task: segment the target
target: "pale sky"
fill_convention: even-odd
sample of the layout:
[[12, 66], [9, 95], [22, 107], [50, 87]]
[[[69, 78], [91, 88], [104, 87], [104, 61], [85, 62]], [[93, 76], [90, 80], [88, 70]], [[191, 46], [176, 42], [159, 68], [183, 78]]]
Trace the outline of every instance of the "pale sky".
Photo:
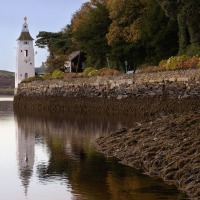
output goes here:
[[[23, 22], [26, 15], [28, 19], [27, 22], [29, 27], [29, 31], [32, 37], [36, 40], [36, 35], [41, 31], [56, 32], [60, 31], [62, 28], [70, 22], [72, 14], [80, 8], [82, 4], [89, 0], [5, 0], [0, 3], [0, 70], [15, 71], [16, 61], [16, 50], [17, 42], [16, 40], [19, 36], [21, 32]], [[36, 67], [41, 66], [41, 63], [45, 61], [48, 54], [45, 49], [39, 49], [35, 47], [35, 51], [37, 51], [35, 58]]]

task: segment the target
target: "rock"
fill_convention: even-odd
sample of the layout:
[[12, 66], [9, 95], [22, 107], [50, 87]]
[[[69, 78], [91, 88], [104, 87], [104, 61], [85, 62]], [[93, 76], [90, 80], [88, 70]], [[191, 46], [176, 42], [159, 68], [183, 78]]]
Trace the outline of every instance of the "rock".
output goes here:
[[117, 100], [120, 100], [124, 97], [122, 95], [118, 95], [117, 98]]
[[189, 78], [185, 77], [179, 77], [178, 79], [177, 77], [177, 82], [188, 82], [189, 80]]
[[176, 80], [176, 78], [169, 78], [168, 81], [171, 82], [175, 82]]

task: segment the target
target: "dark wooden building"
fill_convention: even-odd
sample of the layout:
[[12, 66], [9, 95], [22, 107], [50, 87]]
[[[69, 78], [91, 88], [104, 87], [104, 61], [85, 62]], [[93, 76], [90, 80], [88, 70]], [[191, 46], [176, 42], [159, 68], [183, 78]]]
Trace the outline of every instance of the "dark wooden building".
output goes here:
[[85, 70], [86, 63], [85, 65], [86, 57], [86, 53], [85, 53], [81, 51], [74, 51], [76, 52], [72, 52], [68, 57], [68, 61], [66, 61], [65, 66], [65, 71], [68, 72], [75, 72], [73, 73], [83, 72], [84, 68]]

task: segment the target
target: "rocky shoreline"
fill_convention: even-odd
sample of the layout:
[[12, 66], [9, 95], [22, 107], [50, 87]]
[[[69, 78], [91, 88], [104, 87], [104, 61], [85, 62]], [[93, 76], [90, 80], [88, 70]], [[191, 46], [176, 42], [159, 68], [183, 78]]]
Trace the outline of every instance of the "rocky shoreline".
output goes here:
[[30, 109], [34, 110], [67, 112], [70, 111], [92, 113], [90, 112], [109, 114], [117, 113], [129, 115], [133, 113], [143, 112], [148, 114], [157, 113], [169, 113], [179, 111], [188, 111], [200, 108], [199, 100], [200, 98], [200, 69], [187, 69], [189, 70], [170, 71], [150, 73], [146, 73], [117, 76], [103, 76], [79, 78], [58, 79], [54, 79], [39, 81], [35, 81], [28, 83], [20, 83], [14, 98], [14, 109], [19, 110], [23, 109], [30, 110]]
[[173, 184], [177, 186], [177, 188], [185, 193], [192, 199], [196, 200], [200, 199], [200, 125], [200, 111], [187, 113], [183, 115], [175, 115], [161, 116], [154, 119], [148, 119], [140, 123], [135, 123], [134, 128], [128, 129], [125, 128], [104, 137], [99, 138], [97, 141], [97, 151], [103, 153], [107, 156], [113, 156], [119, 159], [121, 163], [131, 166], [142, 171], [150, 176], [155, 176], [160, 177], [169, 184]]
[[[115, 156], [123, 163], [142, 170], [148, 175], [161, 177], [162, 179], [170, 184], [175, 184], [179, 189], [188, 194], [191, 199], [200, 200], [200, 156], [200, 116], [200, 69], [192, 69], [188, 70], [172, 71], [152, 73], [128, 75], [113, 77], [97, 77], [70, 79], [37, 81], [29, 83], [21, 83], [14, 98], [14, 110], [18, 112], [22, 110], [36, 112], [34, 111], [44, 112], [48, 111], [64, 113], [67, 114], [71, 112], [75, 114], [81, 113], [87, 115], [95, 114], [105, 116], [114, 115], [121, 116], [125, 116], [132, 120], [137, 115], [146, 120], [141, 123], [132, 124], [134, 128], [121, 130], [103, 138], [97, 140], [98, 151], [104, 153], [108, 156]], [[159, 115], [161, 117], [154, 117]]]

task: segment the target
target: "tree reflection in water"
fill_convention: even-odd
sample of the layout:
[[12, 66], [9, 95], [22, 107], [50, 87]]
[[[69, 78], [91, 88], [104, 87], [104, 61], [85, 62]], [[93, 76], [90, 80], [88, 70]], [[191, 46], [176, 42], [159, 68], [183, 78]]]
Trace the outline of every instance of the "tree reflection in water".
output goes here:
[[[143, 199], [147, 200], [166, 199], [174, 200], [184, 198], [172, 187], [168, 186], [161, 181], [155, 178], [150, 178], [141, 174], [132, 168], [120, 165], [114, 158], [107, 158], [96, 152], [94, 142], [98, 137], [125, 126], [129, 127], [135, 121], [133, 117], [128, 120], [123, 117], [113, 117], [81, 115], [75, 114], [66, 115], [47, 113], [15, 113], [16, 120], [18, 125], [18, 135], [24, 135], [25, 139], [30, 138], [34, 141], [26, 143], [29, 145], [29, 149], [25, 146], [21, 146], [24, 150], [24, 152], [28, 152], [31, 148], [35, 149], [30, 145], [44, 145], [48, 153], [48, 158], [46, 162], [41, 162], [35, 163], [36, 167], [36, 174], [38, 179], [45, 184], [58, 180], [61, 182], [66, 184], [67, 190], [71, 190], [75, 199], [85, 199], [100, 200], [109, 199], [118, 200], [133, 199], [138, 200]], [[29, 181], [31, 174], [24, 170], [23, 176]], [[19, 164], [21, 173], [23, 166]], [[25, 178], [20, 177], [23, 181]], [[33, 155], [36, 152], [32, 151]], [[31, 166], [28, 171], [30, 172]]]

